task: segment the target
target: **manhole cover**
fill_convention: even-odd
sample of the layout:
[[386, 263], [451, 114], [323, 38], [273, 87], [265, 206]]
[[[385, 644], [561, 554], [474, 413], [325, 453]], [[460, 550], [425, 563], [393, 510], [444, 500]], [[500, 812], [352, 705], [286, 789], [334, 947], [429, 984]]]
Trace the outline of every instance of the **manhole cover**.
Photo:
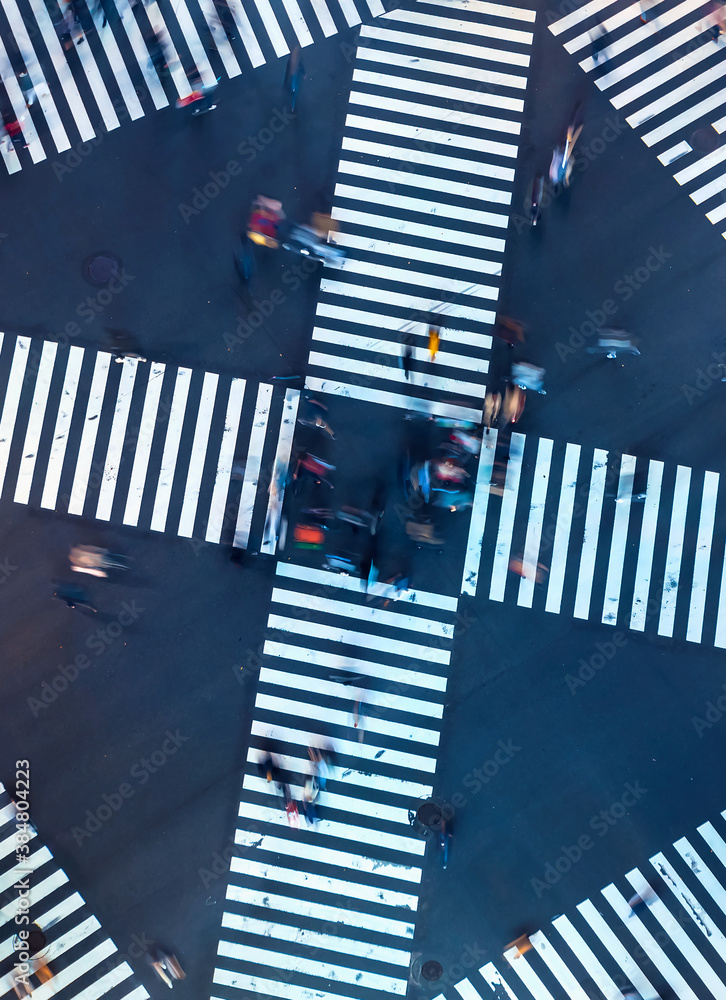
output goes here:
[[443, 969], [440, 963], [433, 960], [431, 960], [424, 963], [421, 970], [422, 978], [429, 982], [439, 980], [443, 973]]
[[118, 257], [108, 252], [102, 252], [89, 256], [84, 262], [83, 267], [84, 277], [88, 282], [97, 287], [102, 287], [108, 284], [116, 277], [121, 274], [123, 264]]
[[699, 152], [708, 153], [715, 151], [720, 145], [720, 139], [717, 133], [711, 128], [704, 128], [694, 131], [690, 138], [690, 145]]
[[422, 826], [436, 829], [441, 826], [442, 817], [441, 810], [438, 805], [431, 801], [427, 801], [420, 806], [416, 815], [418, 821]]

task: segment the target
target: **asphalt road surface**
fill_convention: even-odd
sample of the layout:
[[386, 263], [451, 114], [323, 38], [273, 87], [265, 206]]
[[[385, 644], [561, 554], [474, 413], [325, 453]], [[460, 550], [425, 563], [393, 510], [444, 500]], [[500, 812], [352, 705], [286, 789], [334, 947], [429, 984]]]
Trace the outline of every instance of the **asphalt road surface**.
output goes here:
[[[20, 991], [24, 899], [46, 939], [30, 970], [34, 997], [141, 999], [167, 988], [149, 965], [156, 947], [177, 955], [187, 975], [173, 989], [228, 1000], [241, 994], [281, 998], [582, 998], [726, 997], [726, 832], [719, 789], [726, 705], [720, 666], [726, 646], [725, 525], [718, 432], [726, 358], [723, 316], [722, 49], [707, 33], [706, 5], [511, 7], [465, 0], [395, 3], [272, 2], [126, 7], [82, 8], [73, 35], [54, 43], [61, 8], [3, 3], [3, 115], [20, 117], [22, 141], [0, 147], [6, 177], [0, 258], [4, 274], [0, 354], [0, 482], [4, 673], [0, 751], [3, 994]], [[546, 395], [529, 391], [517, 424], [498, 422], [465, 464], [466, 510], [429, 507], [411, 487], [409, 474], [445, 443], [454, 425], [480, 426], [486, 391], [505, 394], [514, 361], [544, 367]], [[282, 201], [288, 225], [331, 211], [346, 264], [324, 268], [290, 252], [257, 247], [249, 283], [234, 267], [252, 200], [259, 192]], [[576, 104], [583, 123], [570, 187], [546, 192], [538, 227], [526, 218], [533, 178], [547, 169]], [[67, 553], [77, 544], [103, 547], [129, 561], [104, 580], [71, 572]], [[629, 331], [641, 354], [611, 359], [591, 352], [604, 326]], [[283, 87], [285, 58], [299, 41], [306, 69], [294, 115]], [[333, 490], [289, 479], [306, 452], [328, 462]], [[194, 65], [218, 107], [199, 117], [173, 105], [191, 92]], [[448, 862], [444, 870], [440, 829], [408, 822], [428, 799], [447, 818]], [[373, 534], [332, 515], [346, 507], [384, 513]], [[526, 338], [512, 347], [492, 333], [496, 314], [522, 322]], [[296, 526], [322, 520], [323, 547], [296, 546]], [[311, 414], [307, 396], [321, 401], [334, 436], [296, 421]], [[431, 314], [442, 316], [439, 354], [430, 359], [426, 332]], [[68, 608], [53, 593], [79, 586], [92, 607]], [[591, 60], [591, 34], [601, 19], [607, 32], [601, 62]], [[37, 98], [27, 111], [16, 78], [25, 64]], [[412, 545], [410, 524], [425, 515], [431, 544]], [[317, 798], [303, 815], [318, 750]], [[115, 364], [113, 350], [144, 357]], [[93, 280], [106, 259], [112, 280]], [[286, 816], [284, 786], [297, 806]]]

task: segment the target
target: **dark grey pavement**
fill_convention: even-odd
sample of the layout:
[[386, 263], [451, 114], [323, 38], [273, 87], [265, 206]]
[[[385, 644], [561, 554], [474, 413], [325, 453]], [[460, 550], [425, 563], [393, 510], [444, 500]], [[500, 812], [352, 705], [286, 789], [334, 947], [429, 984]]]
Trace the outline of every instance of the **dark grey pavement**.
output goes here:
[[[189, 974], [183, 992], [209, 995], [226, 881], [226, 857], [237, 811], [256, 676], [245, 664], [261, 643], [274, 572], [272, 561], [251, 560], [238, 570], [221, 549], [120, 529], [20, 507], [3, 498], [1, 558], [14, 568], [3, 585], [4, 676], [0, 778], [9, 783], [15, 758], [31, 759], [34, 821], [123, 953], [137, 936], [172, 940]], [[462, 606], [472, 626], [457, 630], [435, 791], [450, 802], [458, 794], [451, 862], [445, 873], [430, 847], [414, 952], [442, 963], [445, 979], [421, 994], [432, 996], [455, 979], [469, 952], [490, 961], [524, 928], [539, 927], [723, 808], [717, 766], [726, 732], [719, 724], [699, 735], [692, 721], [721, 693], [721, 653], [705, 647], [627, 633], [627, 641], [585, 685], [571, 692], [566, 680], [613, 638], [613, 629], [488, 601], [485, 589]], [[3, 273], [2, 330], [52, 339], [74, 324], [69, 343], [106, 347], [110, 330], [130, 330], [151, 357], [254, 379], [304, 372], [319, 277], [295, 275], [296, 260], [259, 252], [254, 298], [265, 304], [277, 289], [285, 299], [250, 337], [232, 254], [252, 197], [260, 190], [280, 198], [298, 219], [330, 205], [351, 70], [347, 49], [334, 37], [305, 56], [308, 73], [297, 117], [287, 123], [280, 96], [282, 64], [274, 64], [219, 88], [219, 110], [197, 121], [182, 121], [170, 108], [112, 134], [62, 178], [50, 162], [7, 180], [0, 257]], [[700, 375], [723, 349], [723, 240], [540, 23], [536, 37], [514, 208], [524, 203], [533, 173], [545, 167], [576, 99], [586, 100], [581, 156], [602, 136], [616, 134], [546, 211], [540, 231], [510, 227], [500, 307], [531, 327], [525, 354], [547, 369], [547, 397], [528, 397], [521, 431], [721, 472], [718, 427], [725, 385]], [[380, 474], [395, 497], [399, 454], [407, 433], [399, 412], [336, 399], [331, 408], [338, 497], [353, 503]], [[119, 583], [89, 581], [98, 616], [68, 610], [50, 599], [50, 579], [65, 573], [65, 553], [79, 539], [128, 553], [135, 562]], [[641, 357], [613, 362], [586, 354], [588, 317], [610, 299], [618, 306], [615, 318], [640, 339]], [[444, 552], [416, 554], [416, 586], [457, 594], [464, 524], [452, 520]], [[120, 255], [128, 277], [126, 286], [88, 323], [82, 304], [97, 293], [82, 278], [82, 261], [101, 249]], [[551, 888], [538, 892], [535, 882], [581, 835], [591, 833], [594, 846]], [[77, 831], [124, 782], [134, 791], [112, 817], [87, 838]], [[600, 837], [592, 818], [621, 800], [629, 784], [648, 791]], [[42, 709], [43, 693], [80, 653], [92, 662]], [[260, 135], [276, 114], [284, 129], [252, 159], [238, 153], [240, 142]], [[475, 773], [505, 744], [512, 756], [480, 789]], [[126, 602], [144, 610], [108, 643], [96, 634], [119, 620]], [[504, 373], [511, 351], [495, 343], [492, 370]], [[142, 959], [129, 959], [154, 996], [159, 992]], [[637, 289], [627, 279], [644, 266], [650, 277]], [[166, 759], [153, 774], [144, 761], [157, 751]]]

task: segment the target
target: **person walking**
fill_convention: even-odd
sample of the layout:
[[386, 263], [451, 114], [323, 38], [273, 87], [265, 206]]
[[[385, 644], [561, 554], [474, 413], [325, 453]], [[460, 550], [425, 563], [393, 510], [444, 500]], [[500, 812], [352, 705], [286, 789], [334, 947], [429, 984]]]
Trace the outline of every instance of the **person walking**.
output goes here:
[[412, 367], [413, 352], [412, 337], [411, 332], [406, 332], [403, 337], [402, 341], [403, 347], [403, 351], [401, 359], [401, 366], [404, 372], [405, 378], [409, 380]]
[[97, 613], [98, 609], [90, 602], [82, 589], [69, 584], [57, 584], [52, 598], [63, 601], [69, 609], [83, 608], [88, 610], [93, 613]]
[[297, 45], [292, 49], [287, 64], [283, 84], [285, 89], [289, 92], [289, 96], [291, 111], [294, 111], [301, 82], [305, 75], [305, 71], [302, 59], [301, 47]]
[[36, 95], [34, 87], [26, 69], [18, 74], [18, 80], [27, 108], [30, 108], [36, 99]]

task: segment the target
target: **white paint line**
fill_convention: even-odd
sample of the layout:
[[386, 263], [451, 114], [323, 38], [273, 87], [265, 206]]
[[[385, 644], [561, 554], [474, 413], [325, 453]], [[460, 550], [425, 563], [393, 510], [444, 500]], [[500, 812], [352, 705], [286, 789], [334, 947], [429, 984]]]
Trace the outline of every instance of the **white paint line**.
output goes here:
[[230, 385], [227, 407], [218, 460], [205, 537], [205, 541], [219, 544], [226, 516], [226, 507], [240, 421], [246, 383], [243, 379], [233, 378]]
[[2, 413], [0, 420], [0, 495], [2, 494], [18, 411], [19, 404], [24, 382], [31, 341], [26, 337], [17, 337], [15, 343], [13, 358], [7, 385], [5, 389]]
[[602, 890], [602, 894], [636, 940], [647, 957], [667, 982], [675, 991], [680, 1000], [699, 1000], [686, 982], [643, 923], [638, 915], [634, 913], [624, 898], [612, 884]]
[[439, 416], [479, 423], [482, 417], [482, 408], [473, 408], [390, 392], [378, 389], [371, 389], [328, 379], [308, 376], [305, 383], [305, 388], [317, 392], [330, 393], [369, 402], [398, 407], [408, 411], [422, 413], [432, 416]]
[[673, 633], [680, 578], [680, 572], [691, 475], [691, 468], [678, 466], [672, 500], [671, 517], [668, 541], [658, 630], [658, 634], [672, 637]]
[[516, 946], [507, 950], [504, 955], [510, 966], [520, 979], [535, 1000], [554, 1000], [551, 994], [539, 977], [529, 964], [525, 957]]
[[270, 485], [267, 512], [260, 552], [271, 555], [275, 553], [279, 536], [284, 497], [288, 476], [300, 394], [299, 390], [287, 389]]
[[16, 479], [15, 502], [25, 504], [29, 502], [30, 494], [47, 404], [50, 387], [57, 351], [57, 342], [46, 341], [43, 346], [36, 376], [35, 385], [27, 426], [20, 464]]
[[574, 617], [587, 619], [589, 615], [592, 590], [605, 484], [607, 473], [607, 464], [608, 452], [595, 448], [593, 459], [588, 501], [574, 609]]
[[497, 431], [493, 430], [483, 436], [477, 471], [467, 544], [462, 577], [461, 595], [474, 596], [478, 585], [483, 540], [490, 494], [490, 486], [497, 441]]
[[77, 391], [84, 354], [84, 349], [73, 345], [69, 351], [63, 386], [60, 397], [50, 453], [46, 466], [46, 476], [40, 506], [47, 509], [55, 509], [71, 423], [77, 398]]
[[451, 654], [450, 649], [442, 649], [431, 646], [405, 641], [398, 637], [390, 637], [341, 628], [337, 626], [305, 621], [296, 618], [270, 614], [268, 620], [268, 627], [291, 633], [297, 637], [305, 635], [329, 641], [345, 643], [371, 649], [378, 649], [392, 655], [414, 658], [427, 662], [449, 664]]
[[362, 153], [384, 159], [390, 159], [399, 164], [426, 166], [432, 169], [447, 171], [453, 174], [458, 173], [472, 178], [485, 177], [498, 180], [512, 185], [514, 178], [514, 170], [510, 167], [494, 164], [484, 160], [475, 160], [445, 155], [438, 153], [393, 146], [383, 143], [344, 135], [341, 147], [343, 151]]
[[530, 503], [530, 509], [523, 555], [523, 567], [526, 574], [521, 577], [517, 605], [532, 608], [544, 515], [552, 456], [553, 443], [551, 439], [541, 438], [539, 442]]
[[150, 530], [165, 531], [174, 478], [190, 385], [193, 373], [191, 369], [181, 367], [177, 369], [172, 401], [168, 419], [163, 453], [157, 478], [157, 486], [150, 526]]
[[[726, 1000], [726, 986], [707, 962], [685, 931], [676, 918], [664, 904], [640, 872], [636, 868], [625, 876], [638, 894], [645, 894], [649, 888], [648, 910], [663, 929], [694, 971], [701, 979], [716, 1000]], [[704, 927], [690, 909], [686, 908], [687, 913], [707, 938], [706, 926], [715, 926], [703, 913], [707, 923]], [[665, 872], [670, 876], [672, 871], [661, 854], [662, 864], [656, 863], [657, 870]]]
[[136, 526], [138, 522], [154, 434], [157, 423], [157, 415], [165, 370], [165, 364], [152, 363], [149, 372], [141, 419], [137, 436], [133, 462], [123, 520], [124, 524]]
[[[30, 0], [35, 18], [70, 110], [83, 141], [89, 141], [96, 136], [58, 36], [47, 9], [42, 0]], [[21, 16], [15, 0], [2, 0], [2, 3], [14, 33]]]
[[[247, 906], [262, 907], [265, 911], [282, 912], [323, 922], [331, 926], [341, 924], [347, 927], [356, 927], [393, 937], [412, 940], [414, 929], [413, 923], [393, 919], [359, 911], [344, 906], [338, 907], [295, 896], [291, 897], [248, 887], [229, 884], [227, 891], [227, 898]], [[411, 956], [406, 951], [407, 961]]]
[[689, 614], [686, 639], [693, 642], [701, 642], [707, 589], [719, 481], [719, 474], [707, 471], [704, 476], [704, 482], [692, 581]]
[[255, 411], [250, 435], [246, 465], [239, 503], [233, 547], [247, 549], [259, 480], [265, 440], [272, 398], [273, 386], [262, 382], [258, 387]]
[[590, 999], [554, 948], [541, 931], [529, 935], [529, 941], [543, 960], [553, 975], [564, 989], [569, 1000], [590, 1000]]
[[454, 625], [421, 616], [408, 615], [398, 611], [393, 612], [359, 604], [349, 603], [315, 594], [308, 595], [297, 591], [273, 588], [271, 602], [306, 609], [318, 614], [326, 614], [355, 619], [360, 622], [367, 622], [371, 625], [412, 630], [424, 635], [447, 639], [450, 643], [453, 639]]
[[275, 54], [278, 58], [287, 54], [289, 50], [269, 0], [254, 0], [256, 8], [275, 51]]
[[380, 860], [363, 855], [321, 846], [308, 837], [304, 841], [275, 836], [263, 830], [246, 831], [238, 828], [235, 833], [235, 843], [256, 851], [267, 851], [279, 858], [303, 859], [307, 862], [342, 868], [347, 871], [416, 884], [421, 880], [421, 867], [416, 864], [404, 864]]
[[412, 686], [443, 693], [446, 689], [446, 677], [403, 668], [399, 668], [354, 657], [343, 657], [338, 653], [331, 653], [290, 644], [266, 640], [263, 650], [265, 655], [282, 658], [326, 668], [333, 673], [344, 671], [382, 679], [397, 684]]
[[659, 510], [664, 464], [658, 461], [650, 461], [645, 501], [643, 507], [643, 515], [634, 586], [630, 629], [644, 632], [647, 614]]
[[633, 478], [635, 473], [636, 460], [634, 456], [623, 455], [620, 469], [618, 491], [610, 542], [610, 550], [605, 588], [602, 618], [602, 623], [615, 626], [617, 621], [628, 532], [631, 503]]
[[[281, 563], [277, 564], [276, 572], [278, 576], [305, 581], [310, 584], [317, 584], [337, 589], [360, 592], [359, 580], [328, 571], [310, 568], [292, 563]], [[458, 600], [454, 597], [436, 593], [417, 590], [408, 590], [400, 596], [399, 600], [455, 614], [458, 609]], [[386, 596], [389, 588], [385, 583], [376, 583], [369, 586], [368, 593], [377, 596]]]
[[89, 393], [83, 429], [77, 455], [76, 467], [68, 507], [68, 514], [82, 515], [85, 502], [98, 431], [102, 413], [111, 357], [109, 353], [99, 352], [96, 356], [91, 387]]
[[219, 376], [215, 373], [205, 372], [189, 462], [183, 501], [177, 533], [181, 537], [192, 537], [194, 530], [205, 463], [209, 447], [209, 437], [218, 385]]
[[155, 69], [151, 63], [150, 56], [135, 16], [132, 11], [128, 0], [114, 0], [119, 14], [120, 21], [123, 26], [155, 108], [157, 110], [168, 106], [169, 102]]
[[564, 584], [573, 514], [581, 447], [577, 444], [567, 443], [565, 451], [559, 501], [551, 557], [545, 611], [556, 614], [560, 613]]
[[619, 989], [579, 933], [566, 916], [559, 916], [552, 921], [553, 925], [599, 989], [607, 996], [616, 996]]
[[639, 966], [590, 900], [586, 900], [577, 906], [578, 910], [610, 954], [617, 963], [628, 981], [635, 987], [642, 996], [649, 996], [657, 994], [654, 987], [642, 972]]
[[126, 359], [121, 368], [121, 375], [114, 409], [114, 413], [99, 491], [95, 517], [100, 520], [110, 521], [120, 465], [122, 461], [128, 420], [139, 361], [135, 359]]
[[503, 601], [508, 576], [514, 525], [526, 436], [519, 433], [512, 433], [499, 521], [499, 526], [492, 568], [489, 600]]

